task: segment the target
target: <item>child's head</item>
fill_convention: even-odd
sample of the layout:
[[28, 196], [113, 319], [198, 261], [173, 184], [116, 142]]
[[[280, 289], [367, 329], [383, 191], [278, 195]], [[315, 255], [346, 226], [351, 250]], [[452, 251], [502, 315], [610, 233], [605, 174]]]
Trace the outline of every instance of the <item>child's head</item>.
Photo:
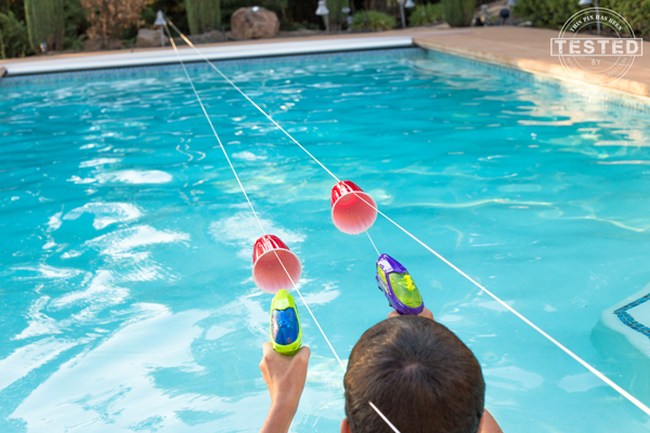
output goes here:
[[476, 433], [483, 412], [485, 386], [480, 366], [470, 349], [446, 327], [426, 318], [415, 316], [402, 316], [382, 321], [365, 332], [352, 350], [344, 380], [347, 419], [352, 433], [375, 433], [392, 431], [369, 404], [371, 400], [401, 432], [418, 433]]

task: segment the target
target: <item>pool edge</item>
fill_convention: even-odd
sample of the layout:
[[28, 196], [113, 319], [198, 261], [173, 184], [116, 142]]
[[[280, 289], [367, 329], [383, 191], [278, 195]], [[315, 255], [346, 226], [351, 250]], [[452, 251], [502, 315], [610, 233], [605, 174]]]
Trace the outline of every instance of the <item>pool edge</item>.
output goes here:
[[[179, 48], [179, 54], [184, 62], [202, 62], [204, 56], [211, 60], [232, 60], [252, 58], [275, 57], [307, 54], [311, 54], [414, 47], [412, 36], [376, 36], [371, 37], [336, 39], [328, 40], [279, 42], [259, 44], [255, 43], [240, 45], [199, 47], [201, 55], [188, 47]], [[54, 59], [35, 60], [28, 62], [9, 62], [2, 65], [6, 77], [52, 73], [155, 65], [176, 64], [179, 60], [172, 48], [141, 52], [134, 51]]]
[[579, 86], [596, 91], [605, 90], [621, 96], [632, 97], [650, 105], [650, 84], [625, 78], [621, 78], [611, 83], [605, 84], [594, 84], [586, 81], [590, 74], [585, 73], [585, 80], [576, 79], [570, 76], [559, 63], [520, 56], [514, 54], [510, 55], [495, 47], [486, 47], [482, 50], [464, 46], [460, 43], [451, 43], [424, 36], [414, 36], [413, 41], [414, 46], [427, 50], [441, 52], [521, 71], [547, 79]]

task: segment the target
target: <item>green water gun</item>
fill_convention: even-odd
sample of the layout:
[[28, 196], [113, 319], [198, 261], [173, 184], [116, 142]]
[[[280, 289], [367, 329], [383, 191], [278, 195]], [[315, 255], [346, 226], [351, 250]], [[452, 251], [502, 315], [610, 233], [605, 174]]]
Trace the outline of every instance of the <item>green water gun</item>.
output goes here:
[[291, 356], [298, 352], [302, 343], [302, 330], [299, 316], [295, 301], [291, 294], [286, 289], [280, 289], [273, 298], [270, 311], [270, 336], [273, 349], [277, 352], [287, 356]]

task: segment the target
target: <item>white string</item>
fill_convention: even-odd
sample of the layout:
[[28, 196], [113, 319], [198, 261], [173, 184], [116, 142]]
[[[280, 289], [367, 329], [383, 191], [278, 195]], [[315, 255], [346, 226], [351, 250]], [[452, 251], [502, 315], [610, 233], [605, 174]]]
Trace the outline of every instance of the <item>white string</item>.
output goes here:
[[593, 366], [569, 349], [514, 308], [471, 277], [436, 251], [382, 212], [377, 211], [384, 217], [399, 229], [450, 267], [463, 277], [473, 284], [486, 294], [552, 343], [592, 373], [602, 381], [608, 385], [648, 415], [650, 415], [650, 408], [625, 390]]
[[367, 234], [368, 239], [370, 242], [372, 246], [376, 252], [379, 257], [380, 253], [374, 241], [369, 232], [370, 231], [365, 231], [366, 236]]
[[[260, 229], [263, 235], [267, 233], [252, 203], [224, 146], [211, 120], [203, 102], [179, 54], [175, 43], [166, 25], [165, 28], [171, 43], [199, 104], [225, 157], [237, 182]], [[306, 308], [329, 347], [343, 371], [345, 372], [345, 366], [308, 304], [305, 300], [301, 292], [281, 259], [275, 250], [273, 250], [278, 261], [281, 265], [284, 271], [288, 277], [294, 289], [298, 294], [303, 304]]]
[[[214, 135], [218, 142], [221, 149], [254, 216], [263, 234], [265, 233], [264, 228], [244, 187], [217, 133], [201, 99], [178, 52], [176, 45], [166, 25], [165, 30], [188, 80], [205, 116], [209, 123]], [[298, 294], [303, 304], [306, 308], [337, 361], [343, 372], [345, 372], [345, 366], [325, 332], [287, 269], [275, 249], [274, 254], [290, 281], [294, 289]], [[395, 433], [400, 433], [381, 411], [370, 401], [370, 405]], [[272, 118], [267, 117], [308, 154], [312, 155], [304, 148], [279, 125]], [[174, 28], [188, 44], [192, 43], [169, 21]], [[366, 231], [368, 238], [379, 255], [379, 252], [369, 233]], [[240, 90], [241, 93], [254, 105], [263, 112], [257, 105]], [[218, 71], [228, 82], [239, 90], [230, 80]], [[321, 166], [337, 180], [336, 176], [321, 164]], [[212, 64], [208, 59], [208, 63]]]
[[326, 335], [320, 324], [306, 301], [303, 296], [297, 285], [281, 260], [276, 250], [273, 250], [279, 262], [284, 270], [290, 281], [294, 289], [298, 294], [304, 306], [305, 306], [325, 340], [338, 363], [344, 373], [346, 369], [344, 364], [329, 339]]
[[394, 432], [399, 433], [401, 433], [376, 406], [372, 401], [369, 401], [369, 404], [377, 413], [387, 424]]
[[328, 169], [325, 165], [321, 163], [300, 143], [268, 114], [239, 87], [231, 80], [227, 76], [196, 48], [192, 42], [169, 20], [167, 20], [169, 24], [189, 46], [197, 52], [212, 68], [214, 70], [258, 110], [262, 114], [290, 139], [295, 144], [298, 146], [315, 161], [324, 170], [332, 177], [338, 181], [340, 181], [335, 174]]
[[[509, 311], [593, 374], [645, 413], [650, 416], [650, 408], [625, 390], [593, 366], [565, 346], [518, 311], [471, 277], [443, 256], [384, 213], [371, 203], [359, 196], [363, 201], [396, 227], [439, 259], [456, 272]], [[182, 39], [192, 48], [225, 80], [292, 141], [336, 181], [340, 182], [339, 178], [300, 143], [233, 82], [200, 51], [194, 45], [172, 22], [168, 20], [169, 24], [173, 27]]]
[[250, 199], [226, 150], [213, 124], [202, 100], [197, 91], [195, 86], [179, 53], [175, 43], [167, 27], [165, 25], [165, 30], [167, 33], [175, 53], [179, 61], [191, 87], [198, 102], [208, 122], [213, 133], [240, 188], [253, 215], [263, 234], [266, 232], [260, 219]]

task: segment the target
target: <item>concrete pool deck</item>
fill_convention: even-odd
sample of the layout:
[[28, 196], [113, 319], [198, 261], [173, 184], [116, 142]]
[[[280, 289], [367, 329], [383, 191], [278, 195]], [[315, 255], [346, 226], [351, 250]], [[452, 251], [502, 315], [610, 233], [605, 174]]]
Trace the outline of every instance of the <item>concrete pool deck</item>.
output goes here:
[[[543, 29], [503, 26], [496, 27], [474, 27], [452, 35], [447, 35], [443, 32], [434, 35], [414, 35], [414, 43], [420, 47], [449, 53], [511, 67], [528, 72], [566, 81], [589, 83], [593, 73], [584, 72], [577, 78], [571, 76], [560, 63], [558, 58], [550, 56], [550, 39], [558, 37], [558, 31]], [[650, 42], [643, 42], [644, 55], [636, 58], [630, 70], [620, 79], [599, 86], [650, 99]], [[602, 58], [603, 63], [613, 63], [617, 57]]]
[[[198, 46], [203, 54], [210, 59], [225, 59], [354, 50], [404, 47], [414, 45], [424, 48], [458, 55], [509, 67], [555, 79], [588, 84], [590, 74], [584, 73], [583, 80], [572, 77], [562, 66], [557, 58], [549, 55], [550, 39], [558, 36], [558, 31], [552, 30], [505, 26], [491, 27], [477, 27], [457, 29], [436, 29], [429, 27], [412, 28], [387, 32], [326, 35], [206, 44]], [[136, 49], [94, 53], [64, 54], [17, 59], [0, 60], [0, 69], [5, 68], [8, 76], [28, 74], [143, 65], [173, 63], [179, 61], [170, 47], [147, 49]], [[650, 100], [650, 42], [644, 42], [644, 56], [637, 57], [631, 69], [619, 80], [599, 86]], [[179, 50], [185, 61], [198, 61], [202, 58], [188, 46]]]

